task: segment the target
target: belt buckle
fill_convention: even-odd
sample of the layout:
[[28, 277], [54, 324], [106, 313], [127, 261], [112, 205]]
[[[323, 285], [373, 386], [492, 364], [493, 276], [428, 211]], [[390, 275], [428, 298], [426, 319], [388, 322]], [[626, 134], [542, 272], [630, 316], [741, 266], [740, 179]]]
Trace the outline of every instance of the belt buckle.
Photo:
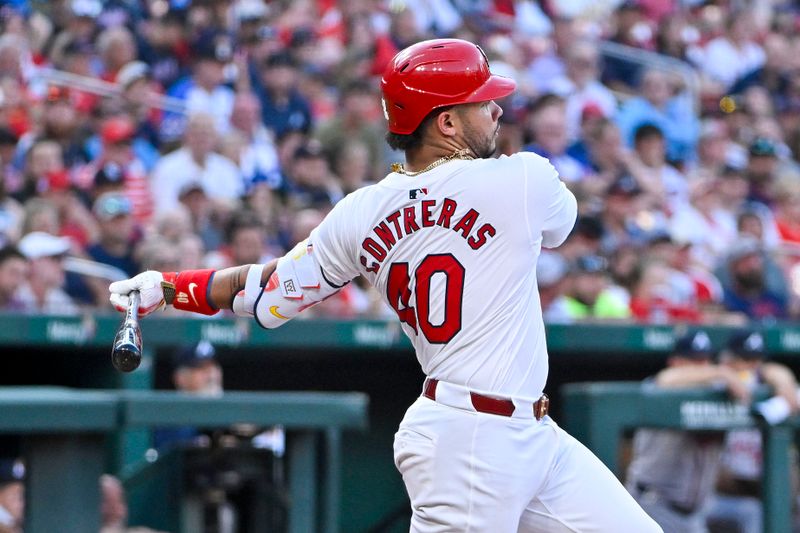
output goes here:
[[533, 404], [533, 412], [534, 416], [537, 420], [541, 420], [545, 416], [547, 415], [549, 408], [549, 398], [546, 394], [542, 394], [539, 400]]

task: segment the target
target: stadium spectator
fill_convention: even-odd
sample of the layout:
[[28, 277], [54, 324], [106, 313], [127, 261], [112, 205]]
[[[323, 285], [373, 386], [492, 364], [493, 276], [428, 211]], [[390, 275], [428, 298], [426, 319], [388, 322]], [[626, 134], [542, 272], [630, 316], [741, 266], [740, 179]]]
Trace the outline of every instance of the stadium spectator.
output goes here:
[[142, 61], [146, 62], [150, 67], [153, 80], [163, 87], [167, 88], [171, 87], [180, 79], [189, 72], [191, 55], [189, 44], [186, 37], [187, 31], [187, 21], [186, 10], [172, 7], [160, 16], [156, 16], [143, 22], [141, 26], [144, 39], [142, 43]]
[[610, 286], [607, 267], [607, 261], [602, 257], [589, 255], [580, 257], [573, 263], [565, 292], [565, 305], [568, 316], [574, 321], [592, 319], [618, 319], [630, 317], [630, 312], [625, 302], [616, 293], [608, 290]]
[[229, 265], [264, 263], [272, 258], [266, 251], [266, 230], [258, 216], [251, 212], [244, 211], [236, 214], [229, 223], [226, 234], [226, 241], [229, 245]]
[[[652, 29], [645, 19], [641, 3], [635, 1], [624, 1], [617, 4], [615, 9], [609, 20], [612, 29], [609, 37], [610, 41], [631, 47], [649, 49], [651, 48]], [[609, 87], [624, 94], [630, 94], [635, 92], [635, 81], [641, 77], [641, 64], [627, 61], [614, 56], [610, 56], [605, 59], [605, 67], [602, 78], [603, 82]]]
[[[607, 187], [617, 179], [630, 172], [629, 164], [630, 156], [627, 148], [623, 145], [619, 129], [614, 122], [604, 117], [598, 107], [588, 106], [583, 112], [581, 140], [570, 146], [568, 153], [592, 171], [593, 176], [581, 185], [582, 189], [600, 197]], [[598, 117], [590, 120], [589, 116]]]
[[160, 214], [175, 207], [178, 203], [180, 193], [188, 184], [197, 183], [202, 191], [215, 200], [232, 201], [240, 197], [245, 186], [240, 172], [233, 162], [214, 151], [218, 141], [214, 118], [205, 113], [190, 115], [184, 136], [184, 143], [180, 148], [162, 157], [157, 164], [152, 174], [151, 181], [156, 213]]
[[725, 209], [719, 190], [721, 179], [707, 179], [697, 181], [690, 185], [689, 202], [679, 205], [669, 221], [669, 232], [675, 238], [684, 242], [691, 243], [693, 259], [708, 269], [713, 269], [717, 258], [726, 251], [737, 236], [736, 221], [729, 211]]
[[212, 200], [205, 192], [200, 184], [196, 182], [189, 182], [179, 192], [180, 207], [188, 211], [194, 233], [200, 236], [205, 247], [210, 250], [215, 250], [224, 245], [224, 226], [230, 214], [230, 209], [226, 206], [215, 205]]
[[601, 250], [606, 253], [612, 252], [621, 245], [640, 243], [642, 239], [642, 230], [634, 223], [634, 218], [640, 208], [643, 191], [637, 180], [627, 173], [611, 183], [605, 193], [605, 201], [600, 216], [603, 232]]
[[30, 266], [30, 275], [26, 283], [20, 286], [16, 295], [23, 311], [29, 313], [74, 314], [77, 309], [71, 298], [64, 292], [65, 274], [62, 261], [71, 248], [70, 240], [65, 237], [59, 237], [40, 231], [35, 231], [24, 236], [19, 243], [19, 250], [28, 259]]
[[[0, 246], [4, 246], [17, 241], [20, 235], [20, 227], [23, 215], [23, 208], [18, 201], [11, 197], [7, 192], [3, 178], [0, 178]], [[2, 170], [0, 170], [0, 176], [2, 176]]]
[[[222, 34], [200, 34], [192, 49], [196, 56], [193, 64], [192, 75], [176, 82], [168, 91], [168, 95], [185, 101], [186, 111], [189, 116], [199, 113], [207, 113], [211, 115], [217, 133], [224, 134], [230, 129], [230, 119], [235, 95], [233, 90], [225, 84], [225, 65], [233, 59], [233, 46], [229, 39]], [[162, 122], [162, 140], [169, 141], [178, 138], [184, 129], [184, 117], [170, 113]]]
[[19, 287], [23, 285], [28, 276], [28, 263], [25, 256], [14, 246], [7, 246], [0, 249], [0, 310], [7, 312], [22, 311], [22, 303], [17, 299], [16, 294]]
[[238, 164], [247, 190], [258, 184], [263, 183], [272, 189], [278, 189], [283, 185], [277, 153], [272, 134], [261, 121], [261, 106], [257, 97], [251, 93], [238, 93], [234, 100], [230, 119], [233, 130], [242, 134], [245, 142]]
[[[121, 115], [108, 118], [101, 124], [99, 137], [102, 145], [102, 150], [94, 164], [89, 166], [89, 171], [99, 169], [106, 174], [102, 177], [95, 174], [95, 181], [92, 192], [95, 198], [102, 192], [97, 190], [97, 178], [107, 183], [121, 185], [133, 206], [135, 219], [140, 223], [146, 224], [153, 215], [154, 205], [150, 184], [146, 175], [146, 166], [139, 156], [135, 147], [140, 140], [139, 146], [148, 145], [147, 141], [138, 138], [134, 122], [127, 115]], [[148, 152], [149, 148], [142, 151]]]
[[564, 296], [565, 280], [569, 270], [569, 265], [558, 253], [551, 251], [542, 251], [538, 260], [536, 273], [540, 302], [545, 323], [571, 323], [573, 319], [567, 307], [567, 302]]
[[71, 170], [87, 163], [90, 158], [84, 148], [84, 141], [89, 132], [84, 121], [85, 117], [77, 107], [77, 92], [70, 89], [51, 85], [47, 89], [41, 111], [41, 118], [27, 134], [21, 137], [17, 150], [19, 154], [25, 154], [32, 146], [41, 141], [51, 141], [58, 144], [62, 152], [63, 164]]
[[729, 89], [729, 94], [739, 94], [754, 86], [761, 87], [769, 91], [770, 96], [774, 103], [780, 105], [787, 96], [787, 91], [789, 83], [789, 72], [792, 68], [790, 58], [791, 50], [789, 41], [783, 34], [771, 33], [765, 37], [763, 45], [765, 56], [764, 63], [741, 76]]
[[563, 58], [577, 38], [576, 23], [574, 17], [564, 16], [557, 16], [552, 19], [552, 30], [549, 41], [545, 44], [545, 51], [537, 55], [529, 65], [527, 72], [528, 83], [540, 90], [540, 84], [545, 80], [551, 80], [563, 75], [566, 69]]
[[0, 464], [0, 533], [23, 533], [25, 506], [25, 467], [20, 459], [1, 459]]
[[531, 106], [527, 114], [526, 129], [531, 139], [531, 143], [525, 147], [526, 151], [534, 152], [549, 159], [550, 163], [556, 168], [562, 179], [568, 183], [579, 182], [587, 176], [587, 169], [567, 152], [569, 141], [566, 122], [566, 107], [564, 99], [556, 95], [548, 94], [536, 100]]
[[685, 90], [678, 90], [668, 74], [660, 70], [650, 69], [643, 74], [641, 85], [641, 96], [634, 96], [623, 104], [616, 118], [624, 139], [629, 146], [634, 145], [636, 131], [644, 124], [653, 124], [665, 135], [667, 159], [671, 161], [688, 161], [694, 158], [695, 148], [699, 132], [699, 123], [694, 113], [691, 101]]
[[339, 154], [350, 140], [359, 140], [369, 149], [369, 172], [371, 176], [383, 176], [386, 170], [385, 151], [385, 145], [382, 132], [383, 126], [377, 119], [380, 115], [380, 110], [377, 104], [379, 100], [371, 85], [365, 80], [354, 80], [344, 87], [339, 98], [339, 111], [334, 118], [318, 127], [316, 137], [320, 140], [325, 151], [329, 154]]
[[700, 37], [700, 33], [687, 14], [679, 11], [674, 11], [665, 16], [661, 21], [658, 27], [655, 42], [656, 51], [661, 54], [685, 61], [689, 62], [689, 53]]
[[342, 189], [331, 171], [321, 144], [314, 139], [296, 149], [292, 162], [288, 170], [289, 175], [287, 204], [290, 208], [299, 209], [311, 207], [324, 209], [328, 210], [343, 197]]
[[[776, 197], [775, 212], [775, 220], [781, 242], [789, 247], [794, 254], [800, 253], [800, 248], [796, 248], [800, 243], [800, 181], [793, 177], [782, 180], [776, 184], [775, 199]], [[793, 262], [797, 260], [796, 257]]]
[[159, 109], [154, 108], [161, 97], [152, 79], [150, 67], [142, 61], [132, 61], [121, 68], [116, 77], [116, 81], [121, 90], [121, 110], [133, 121], [136, 133], [133, 138], [132, 149], [137, 158], [141, 160], [147, 171], [151, 171], [160, 156], [157, 149], [160, 145], [159, 131], [163, 114]]
[[725, 276], [721, 277], [724, 292], [723, 301], [725, 308], [730, 311], [739, 312], [754, 320], [761, 320], [767, 318], [786, 318], [788, 313], [786, 292], [775, 292], [768, 286], [766, 265], [762, 245], [755, 239], [751, 237], [739, 239], [731, 248], [726, 259], [726, 267]]
[[357, 139], [351, 139], [342, 145], [340, 149], [335, 152], [335, 157], [333, 163], [333, 172], [337, 177], [344, 194], [348, 194], [366, 185], [371, 184], [376, 182], [374, 170], [371, 166], [370, 155], [368, 145]]
[[763, 65], [765, 60], [764, 50], [754, 39], [753, 12], [747, 8], [729, 13], [724, 34], [708, 42], [703, 49], [700, 64], [703, 73], [707, 75], [711, 82], [718, 84], [717, 94], [721, 94], [744, 76]]
[[712, 180], [718, 178], [728, 161], [730, 142], [727, 129], [722, 121], [711, 119], [707, 119], [701, 124], [697, 147], [697, 159], [684, 167], [690, 182], [701, 180]]
[[686, 205], [688, 201], [688, 187], [686, 179], [676, 168], [667, 163], [665, 138], [664, 133], [659, 127], [653, 124], [642, 124], [634, 131], [634, 144], [635, 154], [634, 163], [630, 165], [631, 172], [647, 194], [646, 203], [663, 213], [670, 214]]
[[50, 182], [50, 176], [60, 175], [65, 169], [62, 147], [57, 142], [44, 139], [35, 142], [27, 153], [24, 175], [24, 181], [19, 189], [12, 192], [12, 197], [24, 204], [28, 200], [46, 190]]
[[103, 65], [103, 72], [100, 79], [113, 82], [121, 68], [125, 65], [135, 60], [137, 55], [136, 45], [134, 36], [130, 30], [123, 26], [116, 26], [105, 29], [97, 36], [96, 41], [97, 50]]
[[86, 250], [89, 256], [95, 261], [113, 266], [130, 275], [131, 272], [138, 272], [140, 266], [133, 257], [133, 251], [137, 238], [137, 234], [133, 214], [133, 205], [127, 196], [117, 193], [110, 192], [102, 195], [95, 200], [93, 207], [93, 212], [98, 222], [99, 232], [97, 241], [89, 245]]
[[273, 132], [276, 138], [280, 138], [286, 133], [293, 130], [308, 132], [312, 126], [310, 106], [297, 89], [298, 76], [296, 63], [292, 56], [285, 52], [278, 52], [268, 57], [264, 62], [258, 77], [254, 78], [254, 88], [261, 101], [263, 123]]
[[542, 88], [544, 92], [552, 92], [564, 98], [566, 102], [567, 133], [570, 140], [574, 140], [578, 134], [582, 111], [589, 105], [595, 106], [604, 117], [613, 117], [617, 111], [617, 100], [609, 89], [598, 80], [599, 70], [599, 58], [596, 43], [589, 41], [579, 41], [574, 43], [565, 54], [565, 70], [564, 75], [549, 80]]
[[768, 206], [772, 205], [774, 198], [772, 189], [778, 168], [778, 160], [777, 147], [773, 141], [764, 137], [754, 139], [749, 148], [749, 156], [745, 172], [749, 185], [748, 201], [761, 203]]

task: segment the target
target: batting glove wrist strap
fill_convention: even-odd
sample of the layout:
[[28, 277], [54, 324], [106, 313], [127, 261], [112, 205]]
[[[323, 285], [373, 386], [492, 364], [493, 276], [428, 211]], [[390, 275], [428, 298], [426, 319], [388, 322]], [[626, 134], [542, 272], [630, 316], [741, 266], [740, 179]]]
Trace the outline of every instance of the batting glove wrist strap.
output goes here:
[[[176, 273], [164, 273], [164, 281], [162, 287], [166, 302], [171, 304], [177, 309], [207, 315], [214, 315], [219, 311], [209, 302], [208, 295], [215, 270], [211, 269], [192, 270]], [[169, 296], [173, 296], [172, 302], [169, 301]]]

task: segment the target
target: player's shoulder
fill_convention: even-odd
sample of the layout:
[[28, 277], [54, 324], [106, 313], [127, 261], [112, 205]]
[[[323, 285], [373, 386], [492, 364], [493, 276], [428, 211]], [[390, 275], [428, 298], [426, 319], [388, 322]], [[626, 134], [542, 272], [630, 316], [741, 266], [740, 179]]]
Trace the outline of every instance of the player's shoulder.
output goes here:
[[522, 181], [542, 179], [545, 180], [557, 174], [549, 160], [533, 152], [518, 152], [511, 155], [503, 155], [495, 159], [482, 160], [481, 164], [487, 165], [484, 172], [489, 172], [498, 179], [505, 178], [510, 180], [517, 179]]
[[498, 160], [507, 159], [513, 161], [517, 164], [521, 164], [530, 170], [548, 170], [553, 168], [552, 165], [548, 159], [534, 152], [522, 151], [508, 156], [502, 156]]

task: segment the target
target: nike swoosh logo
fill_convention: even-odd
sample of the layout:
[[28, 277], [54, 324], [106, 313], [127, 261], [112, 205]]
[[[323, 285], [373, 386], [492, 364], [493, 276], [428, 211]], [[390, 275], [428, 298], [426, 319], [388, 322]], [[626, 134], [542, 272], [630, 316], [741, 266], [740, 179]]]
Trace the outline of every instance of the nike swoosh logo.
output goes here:
[[272, 315], [279, 319], [288, 320], [288, 317], [286, 317], [281, 314], [277, 311], [278, 307], [277, 305], [272, 305], [274, 306], [270, 306], [269, 311]]
[[196, 306], [199, 306], [199, 304], [194, 293], [195, 288], [197, 287], [197, 283], [190, 283], [188, 286], [189, 292]]

